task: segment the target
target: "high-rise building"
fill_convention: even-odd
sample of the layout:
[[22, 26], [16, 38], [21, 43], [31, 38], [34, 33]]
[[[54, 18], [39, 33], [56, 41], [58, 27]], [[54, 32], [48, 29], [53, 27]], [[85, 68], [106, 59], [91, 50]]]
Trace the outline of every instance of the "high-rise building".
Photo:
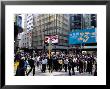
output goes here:
[[83, 20], [83, 14], [70, 14], [70, 30], [72, 31], [80, 29], [82, 29], [83, 25], [82, 20], [83, 22], [82, 18]]
[[15, 22], [14, 21], [15, 27], [16, 25], [18, 29], [15, 29], [19, 31], [17, 32], [20, 33], [23, 31], [22, 26], [22, 18], [21, 14], [15, 14], [15, 18], [14, 16]]
[[91, 26], [94, 28], [98, 27], [97, 26], [97, 21], [96, 23], [97, 15], [95, 14], [91, 14]]
[[23, 42], [19, 44], [22, 44], [24, 43], [25, 46], [22, 47], [28, 47], [30, 50], [32, 47], [32, 37], [33, 25], [33, 21], [34, 17], [33, 19], [34, 15], [32, 14], [25, 14], [24, 17], [25, 15], [24, 19], [25, 17], [24, 22], [24, 28], [25, 36], [22, 36], [26, 38], [22, 40], [24, 41], [20, 41]]
[[83, 29], [87, 29], [91, 28], [91, 14], [83, 14], [83, 18], [82, 25]]
[[68, 45], [68, 34], [70, 29], [69, 28], [69, 15], [67, 14], [39, 14], [35, 17], [34, 18], [34, 25], [33, 36], [33, 40], [32, 38], [33, 42], [33, 47], [39, 49], [43, 49], [45, 47], [47, 49], [46, 44], [45, 45], [44, 40], [45, 36], [50, 35], [48, 36], [52, 35], [50, 36], [58, 35], [58, 42], [56, 46], [54, 44], [52, 48], [55, 49], [67, 49]]
[[15, 14], [14, 17], [14, 38], [16, 38], [19, 32], [20, 34], [23, 30], [22, 29], [22, 19], [21, 14]]
[[19, 36], [20, 41], [19, 42], [19, 47], [22, 48], [29, 48], [29, 36], [28, 36], [26, 31], [25, 31], [19, 34]]
[[19, 42], [18, 35], [19, 34], [23, 32], [22, 25], [22, 18], [21, 14], [15, 14], [14, 17], [14, 49], [16, 50], [18, 47]]
[[83, 29], [96, 28], [97, 25], [96, 20], [96, 14], [70, 14], [70, 29], [71, 31], [80, 30], [82, 29], [83, 31]]
[[27, 32], [29, 32], [30, 30], [30, 33], [33, 29], [33, 14], [27, 14], [26, 18], [27, 24]]

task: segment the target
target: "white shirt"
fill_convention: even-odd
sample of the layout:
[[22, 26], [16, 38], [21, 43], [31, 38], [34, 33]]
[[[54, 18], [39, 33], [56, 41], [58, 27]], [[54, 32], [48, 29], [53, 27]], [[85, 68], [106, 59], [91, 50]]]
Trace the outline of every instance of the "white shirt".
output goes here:
[[40, 60], [40, 56], [38, 56], [37, 59], [38, 62]]
[[64, 59], [64, 64], [68, 64], [68, 59], [66, 59], [65, 61]]
[[32, 60], [35, 60], [35, 57], [33, 57]]
[[42, 64], [47, 64], [47, 59], [43, 59], [45, 60], [42, 60]]
[[77, 58], [75, 58], [74, 57], [73, 62], [76, 62], [77, 60]]

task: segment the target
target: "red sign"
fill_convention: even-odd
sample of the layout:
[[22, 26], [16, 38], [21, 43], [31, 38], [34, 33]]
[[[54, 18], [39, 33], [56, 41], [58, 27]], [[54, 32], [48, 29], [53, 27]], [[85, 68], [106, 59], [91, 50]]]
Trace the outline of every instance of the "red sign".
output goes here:
[[48, 43], [49, 43], [50, 39], [52, 42], [53, 43], [58, 43], [58, 35], [54, 35], [56, 36], [45, 36], [45, 42]]

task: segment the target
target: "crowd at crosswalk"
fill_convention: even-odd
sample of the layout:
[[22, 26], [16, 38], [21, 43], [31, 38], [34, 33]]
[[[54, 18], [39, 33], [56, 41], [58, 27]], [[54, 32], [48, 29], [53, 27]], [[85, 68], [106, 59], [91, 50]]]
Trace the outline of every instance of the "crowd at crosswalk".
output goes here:
[[22, 51], [18, 51], [15, 53], [14, 60], [14, 64], [15, 64], [14, 68], [15, 72], [15, 76], [27, 76], [31, 73], [32, 73], [34, 77], [35, 73], [35, 68], [37, 68], [41, 69], [41, 73], [46, 73], [47, 69], [49, 73], [58, 72], [62, 72], [60, 71], [65, 70], [65, 72], [68, 72], [68, 76], [75, 75], [75, 67], [79, 73], [82, 73], [87, 72], [87, 73], [92, 75], [97, 76], [97, 57], [96, 55], [88, 54], [84, 54], [80, 53], [78, 54], [70, 53], [68, 54], [61, 52], [58, 54], [55, 53], [51, 54], [50, 59], [48, 53], [37, 54], [35, 51], [31, 53]]

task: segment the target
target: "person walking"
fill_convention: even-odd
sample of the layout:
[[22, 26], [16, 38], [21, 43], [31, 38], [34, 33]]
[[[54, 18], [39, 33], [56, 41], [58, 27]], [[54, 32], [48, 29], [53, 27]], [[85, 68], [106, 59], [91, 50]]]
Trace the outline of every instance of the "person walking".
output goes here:
[[95, 67], [94, 76], [97, 76], [97, 63], [95, 63]]
[[90, 60], [89, 63], [89, 74], [92, 74], [92, 60]]
[[64, 66], [65, 72], [67, 72], [68, 60], [68, 58], [67, 58], [65, 59], [64, 60]]
[[28, 73], [27, 72], [27, 77], [32, 70], [33, 72], [33, 77], [35, 74], [35, 63], [33, 62], [35, 62], [31, 57], [31, 55], [29, 60], [28, 60], [30, 67], [30, 69]]
[[25, 76], [25, 61], [24, 63], [25, 58], [23, 57], [19, 60], [19, 64], [17, 68], [15, 76]]
[[47, 62], [47, 58], [45, 56], [42, 61], [42, 72], [45, 73], [46, 69]]
[[79, 63], [79, 73], [83, 73], [83, 62], [80, 58]]
[[72, 60], [73, 59], [69, 58], [68, 66], [69, 74], [71, 77], [71, 72], [72, 64]]
[[50, 59], [48, 57], [48, 67], [49, 73], [52, 73], [53, 69], [53, 61], [51, 56]]
[[63, 70], [62, 69], [63, 61], [61, 57], [58, 61], [59, 63], [59, 71]]
[[92, 61], [90, 57], [91, 56], [88, 56], [87, 63], [87, 73], [88, 71], [90, 75], [91, 72], [92, 75]]
[[73, 57], [72, 64], [72, 75], [75, 75], [75, 71], [74, 68], [76, 65], [76, 60], [78, 59], [74, 58]]
[[40, 63], [40, 57], [39, 55], [36, 59], [37, 59], [36, 63], [37, 61], [37, 67], [39, 67]]

